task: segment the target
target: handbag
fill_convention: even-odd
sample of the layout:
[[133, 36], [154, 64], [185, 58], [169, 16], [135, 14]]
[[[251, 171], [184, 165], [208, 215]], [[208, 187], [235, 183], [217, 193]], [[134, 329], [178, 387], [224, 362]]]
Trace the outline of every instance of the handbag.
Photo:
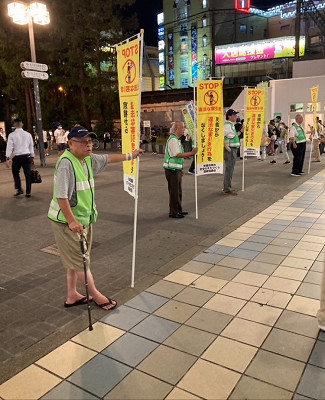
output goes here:
[[39, 170], [34, 169], [32, 170], [31, 171], [31, 181], [32, 185], [34, 183], [41, 183], [42, 181], [42, 179], [38, 171]]
[[261, 141], [260, 145], [261, 147], [268, 146], [271, 140], [270, 138], [265, 136], [266, 135], [262, 135]]

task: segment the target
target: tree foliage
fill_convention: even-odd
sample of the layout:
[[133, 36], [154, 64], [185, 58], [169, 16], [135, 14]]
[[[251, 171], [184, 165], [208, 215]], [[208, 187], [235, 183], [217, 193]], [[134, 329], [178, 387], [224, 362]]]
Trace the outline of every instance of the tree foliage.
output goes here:
[[[113, 118], [117, 118], [119, 113], [118, 107], [117, 76], [115, 55], [113, 46], [136, 32], [137, 22], [132, 6], [136, 0], [47, 0], [46, 4], [50, 13], [51, 23], [47, 26], [34, 25], [37, 61], [49, 65], [49, 80], [40, 82], [43, 127], [50, 129], [59, 121], [68, 128], [75, 122], [83, 124], [89, 129], [95, 120], [102, 129], [108, 128], [112, 123]], [[20, 62], [30, 60], [30, 50], [27, 26], [14, 25], [7, 15], [7, 3], [3, 2], [0, 8], [0, 88], [2, 111], [0, 118], [6, 119], [8, 124], [13, 111], [26, 120], [33, 121], [33, 101], [30, 103], [32, 80], [21, 78]]]

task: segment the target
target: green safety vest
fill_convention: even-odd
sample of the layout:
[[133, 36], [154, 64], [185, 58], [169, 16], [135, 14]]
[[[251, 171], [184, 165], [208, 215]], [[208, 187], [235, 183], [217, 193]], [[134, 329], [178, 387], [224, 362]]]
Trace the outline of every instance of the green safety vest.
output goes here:
[[298, 136], [294, 138], [296, 143], [301, 143], [306, 142], [306, 137], [303, 128], [295, 123], [293, 123], [293, 125], [298, 133]]
[[95, 193], [94, 188], [94, 182], [90, 156], [87, 156], [84, 160], [88, 170], [88, 177], [85, 173], [81, 163], [76, 157], [67, 150], [66, 149], [59, 159], [55, 167], [54, 178], [53, 196], [48, 213], [48, 217], [55, 222], [63, 223], [67, 223], [66, 219], [60, 209], [55, 195], [56, 185], [56, 179], [57, 169], [62, 159], [67, 158], [71, 163], [73, 168], [75, 180], [76, 204], [70, 204], [71, 210], [76, 220], [85, 227], [87, 227], [92, 223], [96, 222], [97, 218], [97, 212], [94, 197]]
[[177, 170], [175, 169], [179, 170], [183, 169], [183, 166], [184, 158], [182, 158], [170, 157], [168, 150], [168, 145], [169, 141], [173, 138], [177, 139], [177, 140], [179, 144], [179, 153], [183, 153], [184, 152], [183, 147], [180, 142], [178, 138], [175, 135], [171, 134], [168, 139], [166, 144], [165, 151], [163, 167], [166, 169]]
[[229, 121], [227, 121], [223, 124], [225, 125], [229, 125], [230, 126], [232, 130], [235, 135], [233, 138], [229, 139], [229, 138], [225, 136], [224, 139], [227, 145], [231, 148], [236, 148], [240, 147], [240, 143], [239, 138], [235, 129], [234, 124]]

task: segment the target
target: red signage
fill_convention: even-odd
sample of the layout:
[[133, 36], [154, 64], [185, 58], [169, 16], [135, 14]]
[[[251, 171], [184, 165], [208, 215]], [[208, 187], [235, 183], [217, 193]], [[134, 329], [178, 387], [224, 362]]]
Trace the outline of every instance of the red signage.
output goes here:
[[235, 9], [238, 11], [248, 13], [250, 12], [250, 0], [235, 0]]

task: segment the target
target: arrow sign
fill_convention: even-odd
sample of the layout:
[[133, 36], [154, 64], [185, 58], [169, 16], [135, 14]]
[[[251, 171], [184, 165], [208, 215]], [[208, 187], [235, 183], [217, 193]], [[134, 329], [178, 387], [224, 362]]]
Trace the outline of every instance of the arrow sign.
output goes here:
[[22, 71], [21, 74], [23, 78], [33, 78], [43, 80], [47, 80], [49, 77], [47, 73], [43, 72], [36, 71], [24, 70], [26, 71]]
[[38, 63], [26, 61], [25, 62], [21, 62], [20, 65], [21, 68], [24, 69], [28, 70], [41, 71], [43, 72], [48, 70], [48, 66], [45, 64]]

